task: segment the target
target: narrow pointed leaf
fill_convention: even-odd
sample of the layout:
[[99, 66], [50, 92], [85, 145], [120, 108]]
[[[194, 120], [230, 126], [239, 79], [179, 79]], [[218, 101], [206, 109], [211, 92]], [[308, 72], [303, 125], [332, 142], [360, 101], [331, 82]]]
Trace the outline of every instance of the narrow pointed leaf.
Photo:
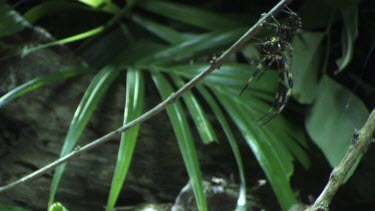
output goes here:
[[258, 115], [260, 115], [268, 110], [260, 101], [255, 98], [247, 99], [240, 99], [236, 96], [234, 97], [231, 92], [226, 92], [218, 88], [214, 88], [214, 92], [216, 96], [237, 126], [246, 140], [258, 161], [266, 174], [269, 181], [283, 210], [286, 210], [296, 202], [289, 182], [289, 178], [293, 172], [292, 157], [284, 145], [282, 147], [282, 139], [277, 138], [271, 129], [269, 125], [260, 126], [256, 120]]
[[51, 42], [33, 47], [29, 48], [25, 48], [21, 53], [23, 56], [28, 54], [34, 51], [50, 47], [58, 45], [61, 45], [73, 42], [90, 37], [100, 33], [104, 31], [104, 26], [99, 26], [99, 27], [92, 29], [82, 33], [78, 34], [65, 38]]
[[[205, 112], [198, 101], [194, 95], [191, 91], [187, 91], [182, 97], [186, 105], [195, 124], [198, 131], [203, 142], [207, 144], [214, 141], [218, 141], [217, 135], [216, 134], [211, 124], [207, 118], [205, 114]], [[172, 79], [177, 86], [178, 88], [182, 87], [185, 83], [181, 78], [175, 75], [171, 74]]]
[[[126, 177], [132, 158], [133, 154], [136, 144], [139, 131], [140, 125], [138, 125], [122, 134], [121, 140], [115, 171], [113, 176], [111, 188], [106, 208], [107, 211], [111, 211], [114, 207], [119, 195]], [[145, 88], [144, 80], [142, 72], [134, 69], [129, 69], [127, 73], [126, 86], [126, 97], [124, 117], [124, 125], [137, 118], [142, 114], [144, 97], [144, 86]]]
[[236, 40], [245, 32], [245, 28], [241, 28], [239, 29], [216, 32], [207, 33], [202, 35], [197, 36], [184, 42], [166, 48], [156, 53], [137, 62], [138, 64], [142, 64], [144, 65], [149, 64], [158, 65], [162, 65], [179, 62], [193, 58], [198, 56], [202, 54], [206, 54], [213, 53], [218, 50], [233, 43]]
[[[104, 95], [111, 84], [118, 74], [120, 70], [110, 67], [105, 67], [98, 73], [92, 81], [76, 110], [71, 123], [66, 137], [60, 154], [60, 158], [64, 156], [71, 152], [74, 148], [79, 138], [87, 124], [94, 110], [97, 106], [99, 102]], [[49, 207], [54, 201], [55, 195], [60, 181], [65, 169], [66, 165], [67, 164], [63, 164], [56, 168], [55, 172], [51, 186], [49, 202]]]
[[131, 15], [131, 19], [138, 24], [158, 37], [169, 43], [174, 44], [176, 44], [185, 41], [186, 39], [182, 34], [176, 31], [169, 26], [163, 25], [161, 24], [148, 19], [141, 16], [135, 15]]
[[43, 76], [38, 77], [23, 84], [17, 87], [10, 91], [0, 98], [0, 107], [4, 106], [5, 105], [16, 98], [17, 98], [29, 92], [39, 88], [48, 84], [53, 84], [54, 82], [62, 80], [68, 78], [73, 77], [84, 74], [89, 72], [89, 69], [85, 67], [81, 66], [76, 66], [78, 67], [69, 67], [62, 70], [58, 72], [53, 73]]
[[197, 88], [205, 100], [209, 105], [215, 115], [216, 118], [219, 122], [229, 142], [235, 158], [237, 165], [240, 177], [241, 184], [239, 192], [239, 197], [237, 201], [237, 204], [236, 211], [239, 211], [246, 210], [246, 192], [247, 194], [246, 185], [246, 180], [244, 167], [239, 148], [237, 144], [231, 129], [221, 109], [214, 98], [213, 97], [207, 90], [204, 86], [198, 84]]
[[[176, 136], [179, 147], [182, 154], [187, 171], [188, 172], [197, 204], [199, 210], [203, 211], [207, 211], [207, 205], [206, 200], [204, 194], [202, 183], [202, 178], [198, 159], [197, 154], [191, 132], [190, 131], [190, 127], [187, 120], [184, 109], [182, 107], [179, 101], [176, 101], [175, 103], [167, 107], [167, 112]], [[153, 72], [152, 77], [157, 88], [163, 100], [167, 99], [169, 95], [173, 93], [173, 89], [169, 83], [161, 74], [157, 72]]]
[[218, 14], [205, 10], [196, 7], [180, 4], [174, 3], [170, 1], [147, 0], [139, 2], [139, 6], [147, 10], [160, 15], [186, 23], [206, 29], [211, 30], [226, 30], [235, 28], [240, 26], [239, 22], [229, 19], [230, 18], [225, 18], [223, 14]]
[[[216, 70], [209, 75], [202, 81], [205, 85], [212, 86], [222, 86], [235, 88], [239, 89], [237, 95], [238, 95], [251, 74], [255, 69], [255, 65], [249, 65], [234, 63], [229, 63], [221, 65], [220, 69]], [[191, 79], [205, 70], [210, 65], [207, 63], [195, 63], [197, 64], [181, 65], [177, 65], [166, 68], [160, 67], [153, 67], [156, 69], [168, 73], [172, 73], [186, 78]], [[269, 71], [263, 75], [261, 80], [255, 81], [249, 87], [249, 92], [253, 93], [262, 91], [263, 92], [274, 93], [277, 87], [277, 83], [274, 82], [277, 76], [274, 71]]]

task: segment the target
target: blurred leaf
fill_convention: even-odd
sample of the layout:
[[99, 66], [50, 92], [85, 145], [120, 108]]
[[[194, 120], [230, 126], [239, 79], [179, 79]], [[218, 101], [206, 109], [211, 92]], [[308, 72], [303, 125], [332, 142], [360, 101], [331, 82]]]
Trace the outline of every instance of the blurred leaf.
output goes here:
[[[218, 139], [214, 129], [213, 128], [211, 124], [207, 118], [205, 114], [205, 112], [198, 101], [194, 95], [191, 91], [187, 91], [182, 97], [187, 107], [199, 133], [201, 138], [203, 142], [207, 144], [214, 141], [218, 141]], [[171, 74], [172, 79], [175, 84], [176, 84], [178, 88], [180, 88], [185, 85], [185, 82], [179, 77], [173, 74]]]
[[197, 36], [187, 41], [166, 48], [152, 55], [141, 60], [136, 63], [145, 65], [148, 64], [159, 65], [163, 64], [164, 65], [177, 62], [181, 62], [192, 58], [200, 55], [212, 53], [232, 43], [238, 39], [245, 31], [245, 28], [235, 29], [237, 30], [218, 32], [212, 32]]
[[0, 38], [5, 36], [10, 35], [16, 32], [21, 31], [25, 27], [30, 25], [16, 12], [7, 4], [6, 4], [4, 0], [0, 0]]
[[78, 66], [74, 67], [69, 67], [62, 70], [58, 72], [56, 72], [43, 76], [41, 76], [29, 81], [24, 84], [17, 87], [10, 91], [0, 98], [0, 107], [4, 106], [5, 105], [16, 98], [17, 98], [29, 92], [39, 88], [45, 85], [62, 80], [68, 78], [73, 77], [84, 74], [89, 72], [89, 69], [85, 67], [81, 66]]
[[[120, 146], [118, 156], [114, 173], [110, 192], [107, 203], [106, 210], [109, 211], [113, 210], [121, 190], [127, 174], [136, 144], [139, 131], [140, 125], [138, 125], [133, 128], [127, 131], [122, 134]], [[145, 84], [142, 72], [134, 69], [128, 69], [127, 75], [126, 88], [126, 97], [124, 117], [124, 126], [130, 122], [138, 117], [142, 114], [144, 99], [144, 92]]]
[[182, 42], [186, 40], [184, 36], [180, 33], [176, 31], [169, 26], [163, 25], [161, 24], [140, 16], [133, 14], [131, 17], [132, 20], [152, 33], [158, 37], [169, 43], [174, 44], [176, 44]]
[[341, 72], [350, 62], [352, 58], [353, 54], [353, 50], [355, 42], [358, 36], [358, 5], [347, 7], [341, 9], [341, 11], [343, 19], [344, 26], [342, 30], [342, 47], [343, 45], [342, 52], [342, 57], [336, 60], [337, 66], [338, 64], [338, 69], [337, 73]]
[[281, 131], [284, 126], [277, 118], [266, 125], [260, 126], [257, 119], [269, 110], [267, 105], [255, 98], [243, 96], [233, 96], [234, 90], [229, 88], [224, 90], [219, 87], [215, 87], [213, 90], [216, 96], [226, 111], [238, 128], [246, 140], [258, 161], [266, 174], [283, 210], [286, 210], [293, 205], [296, 201], [289, 182], [289, 179], [293, 172], [292, 156], [284, 144], [285, 139], [291, 138], [287, 134], [274, 131]]
[[138, 5], [139, 6], [151, 12], [173, 19], [209, 30], [227, 30], [237, 28], [241, 26], [238, 22], [224, 17], [224, 14], [219, 14], [215, 13], [195, 7], [187, 5], [182, 4], [178, 4], [170, 1], [150, 0], [146, 0], [144, 1], [140, 1]]
[[321, 59], [322, 49], [320, 48], [323, 35], [322, 33], [304, 32], [300, 38], [297, 36], [293, 41], [292, 45], [294, 49], [294, 56], [292, 59], [292, 63], [291, 70], [294, 79], [293, 96], [298, 102], [306, 104], [312, 103], [316, 94], [316, 90], [318, 83], [318, 77], [321, 65]]
[[[118, 64], [119, 65], [125, 65], [126, 68], [129, 64], [136, 64], [140, 62], [146, 57], [152, 56], [154, 54], [165, 48], [165, 45], [146, 39], [138, 39], [138, 40], [119, 53], [116, 57], [114, 63]], [[144, 68], [141, 66], [136, 66], [142, 68]], [[149, 69], [147, 65], [146, 69]]]
[[336, 166], [341, 161], [351, 142], [352, 134], [363, 125], [369, 113], [364, 104], [357, 96], [325, 75], [321, 81], [318, 90], [319, 95], [316, 100], [309, 115], [307, 116], [306, 125], [307, 132], [315, 143], [317, 144], [324, 154], [332, 167]]
[[127, 5], [130, 7], [131, 7], [136, 4], [137, 0], [126, 0]]
[[27, 21], [31, 23], [35, 23], [40, 19], [49, 15], [51, 15], [64, 12], [65, 11], [75, 9], [83, 10], [87, 10], [88, 8], [82, 5], [77, 3], [70, 0], [62, 0], [56, 1], [46, 1], [34, 6], [26, 12], [23, 16]]
[[116, 4], [112, 3], [111, 0], [77, 0], [93, 8], [102, 10], [106, 12], [113, 13], [113, 14], [119, 11], [119, 9]]
[[49, 207], [48, 211], [69, 211], [68, 209], [63, 206], [60, 202], [56, 202], [58, 203], [54, 203]]
[[[202, 183], [202, 178], [197, 154], [191, 132], [190, 131], [190, 127], [187, 120], [184, 109], [182, 107], [179, 101], [176, 102], [168, 106], [166, 110], [170, 120], [175, 133], [180, 150], [190, 179], [197, 204], [199, 210], [203, 211], [207, 211], [207, 205], [206, 200], [204, 194]], [[157, 88], [163, 100], [167, 99], [169, 95], [173, 93], [173, 89], [169, 83], [160, 73], [156, 72], [152, 72], [152, 77]]]
[[[85, 48], [80, 52], [81, 56], [93, 66], [97, 68], [100, 68], [108, 64], [118, 65], [118, 64], [128, 60], [133, 61], [134, 55], [139, 56], [138, 52], [144, 49], [148, 49], [149, 45], [147, 42], [143, 42], [146, 46], [136, 48], [133, 46], [136, 46], [138, 42], [145, 41], [143, 40], [136, 40], [133, 44], [131, 34], [127, 34], [126, 30], [129, 28], [125, 25], [123, 23], [120, 29], [115, 29], [103, 34], [100, 38], [96, 40]], [[146, 51], [142, 51], [143, 54], [148, 52]]]
[[[119, 70], [111, 67], [105, 67], [97, 74], [91, 82], [76, 111], [74, 115], [71, 123], [60, 154], [60, 158], [72, 152], [79, 138], [87, 124], [94, 110], [97, 106], [99, 102], [106, 92], [107, 90], [119, 73]], [[66, 166], [66, 164], [63, 164], [56, 168], [55, 172], [51, 186], [49, 202], [49, 207], [51, 206], [54, 200], [57, 189], [62, 176]]]
[[229, 142], [235, 158], [240, 176], [241, 184], [239, 192], [239, 198], [238, 196], [236, 211], [239, 211], [246, 210], [246, 192], [247, 194], [246, 185], [246, 180], [244, 167], [239, 148], [237, 144], [231, 129], [221, 109], [217, 103], [217, 102], [212, 96], [206, 89], [203, 85], [198, 85], [197, 88], [204, 99], [209, 105], [215, 115], [216, 118], [219, 122]]
[[6, 205], [0, 204], [0, 210], [3, 211], [27, 211], [26, 209], [19, 207], [10, 205]]
[[24, 56], [34, 51], [58, 45], [61, 45], [73, 42], [90, 37], [95, 35], [104, 31], [104, 26], [100, 26], [98, 27], [85, 32], [78, 34], [62, 39], [51, 42], [33, 47], [24, 49], [22, 53], [23, 57]]

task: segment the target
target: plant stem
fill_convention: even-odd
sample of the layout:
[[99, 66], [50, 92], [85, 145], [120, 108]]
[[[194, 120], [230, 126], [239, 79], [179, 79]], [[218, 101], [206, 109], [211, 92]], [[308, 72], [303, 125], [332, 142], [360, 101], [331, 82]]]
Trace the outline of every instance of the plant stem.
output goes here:
[[352, 168], [357, 159], [361, 159], [362, 156], [367, 150], [372, 141], [372, 137], [375, 131], [375, 108], [371, 113], [369, 117], [364, 125], [360, 130], [355, 132], [353, 136], [352, 143], [349, 147], [345, 155], [339, 164], [332, 171], [327, 184], [322, 192], [313, 205], [304, 211], [324, 211], [329, 210], [329, 205], [339, 188], [344, 182], [349, 172]]
[[293, 0], [282, 0], [266, 14], [261, 17], [256, 24], [251, 27], [239, 40], [228, 49], [218, 58], [213, 58], [209, 67], [191, 80], [178, 90], [170, 95], [167, 99], [156, 106], [136, 119], [123, 126], [84, 146], [76, 149], [72, 152], [66, 155], [36, 171], [16, 181], [1, 187], [0, 188], [0, 193], [11, 189], [17, 186], [30, 181], [39, 177], [51, 170], [64, 163], [103, 144], [120, 136], [121, 133], [135, 126], [144, 122], [165, 109], [169, 105], [173, 103], [187, 91], [191, 89], [195, 86], [209, 74], [216, 69], [220, 68], [220, 67], [228, 57], [232, 55], [245, 45], [247, 41], [257, 33], [262, 27], [264, 22], [270, 20], [273, 15], [275, 15], [283, 9], [285, 5], [290, 3]]

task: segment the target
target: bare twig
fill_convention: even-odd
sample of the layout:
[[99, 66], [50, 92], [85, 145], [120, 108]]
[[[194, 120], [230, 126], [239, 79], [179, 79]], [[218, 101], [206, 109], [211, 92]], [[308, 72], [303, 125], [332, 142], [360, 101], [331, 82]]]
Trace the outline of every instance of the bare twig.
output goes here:
[[362, 154], [366, 152], [371, 142], [372, 137], [375, 131], [375, 108], [371, 113], [369, 117], [364, 125], [360, 130], [355, 132], [353, 136], [352, 143], [340, 163], [332, 171], [328, 182], [324, 189], [313, 205], [304, 211], [324, 211], [328, 210], [329, 205], [331, 202], [333, 197], [336, 193], [339, 188], [343, 183], [349, 172], [352, 168], [354, 163], [359, 159], [360, 159]]
[[54, 169], [58, 166], [72, 159], [97, 147], [118, 136], [123, 132], [149, 119], [156, 114], [162, 111], [169, 105], [173, 103], [187, 91], [191, 89], [195, 86], [202, 80], [210, 73], [216, 69], [220, 68], [220, 67], [227, 58], [236, 52], [252, 37], [260, 30], [264, 22], [270, 19], [272, 15], [276, 14], [284, 8], [286, 4], [290, 3], [293, 0], [282, 0], [265, 15], [261, 17], [257, 23], [251, 28], [234, 44], [218, 58], [213, 59], [210, 66], [206, 70], [202, 72], [174, 93], [173, 93], [164, 101], [138, 118], [121, 127], [90, 143], [80, 148], [75, 150], [69, 154], [55, 161], [32, 173], [16, 181], [7, 185], [0, 187], [0, 193], [15, 187], [36, 178], [41, 176], [49, 171]]

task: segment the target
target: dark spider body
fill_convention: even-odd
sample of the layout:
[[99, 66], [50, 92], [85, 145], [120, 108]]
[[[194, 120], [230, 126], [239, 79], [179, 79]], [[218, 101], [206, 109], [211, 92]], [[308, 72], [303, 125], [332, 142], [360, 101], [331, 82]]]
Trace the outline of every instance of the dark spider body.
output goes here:
[[284, 51], [287, 51], [287, 55], [292, 59], [293, 55], [293, 49], [290, 43], [294, 35], [301, 29], [302, 25], [300, 17], [286, 6], [287, 10], [282, 10], [288, 14], [288, 20], [286, 24], [281, 24], [273, 17], [275, 23], [265, 23], [271, 26], [275, 33], [275, 36], [266, 39], [262, 42], [258, 44], [259, 50], [261, 54], [260, 58], [257, 60], [258, 64], [256, 69], [247, 82], [241, 92], [241, 95], [253, 79], [255, 77], [260, 78], [267, 69], [276, 69], [278, 72], [278, 82], [279, 86], [271, 109], [259, 120], [263, 120], [262, 125], [266, 124], [283, 111], [292, 93], [293, 83], [293, 78], [288, 64], [287, 63], [287, 59], [284, 54]]

